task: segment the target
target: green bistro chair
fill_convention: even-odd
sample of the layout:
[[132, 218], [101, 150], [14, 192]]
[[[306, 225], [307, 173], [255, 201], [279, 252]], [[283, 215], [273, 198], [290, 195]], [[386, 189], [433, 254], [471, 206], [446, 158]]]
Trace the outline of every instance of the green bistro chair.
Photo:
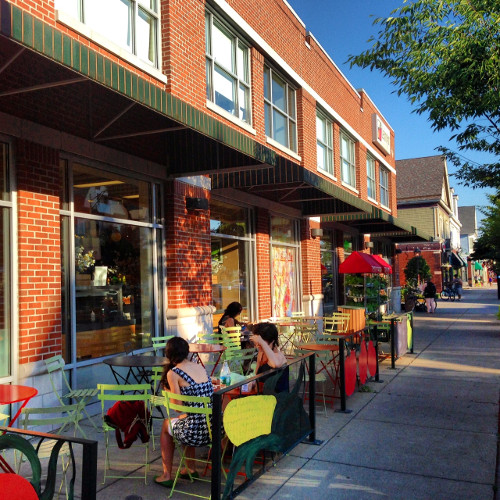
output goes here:
[[[110, 426], [106, 423], [104, 418], [109, 407], [117, 401], [143, 401], [147, 412], [150, 411], [151, 388], [150, 384], [130, 384], [126, 385], [114, 384], [98, 384], [98, 398], [101, 402], [101, 407], [105, 445], [105, 457], [103, 485], [107, 478], [116, 478], [123, 479], [142, 478], [147, 485], [147, 475], [149, 468], [149, 442], [143, 443], [138, 440], [132, 446], [134, 451], [128, 451], [134, 458], [139, 459], [138, 447], [144, 448], [144, 460], [141, 462], [135, 461], [122, 464], [136, 467], [140, 466], [144, 467], [144, 473], [140, 475], [130, 474], [119, 475], [118, 472], [114, 473], [110, 473], [111, 468], [110, 455], [110, 449], [113, 444], [117, 446], [115, 442], [115, 428]], [[147, 424], [147, 430], [151, 435], [150, 420]], [[133, 393], [131, 394], [123, 394], [124, 389]], [[120, 451], [127, 453], [124, 449]]]
[[[210, 437], [210, 442], [207, 446], [211, 449], [212, 434], [211, 421], [210, 417], [212, 413], [211, 397], [190, 396], [171, 393], [163, 390], [163, 394], [169, 418], [177, 412], [189, 414], [201, 414], [205, 416], [206, 421]], [[185, 468], [189, 471], [186, 462], [186, 446], [182, 443], [178, 441], [174, 438], [174, 444], [180, 455], [180, 459], [172, 487], [168, 498], [171, 498], [174, 492], [197, 497], [209, 499], [212, 497], [198, 494], [194, 492], [182, 491], [176, 488], [177, 483], [182, 469]], [[211, 479], [203, 476], [193, 475], [188, 472], [189, 478], [192, 483], [195, 480], [210, 483]], [[211, 463], [210, 459], [195, 458], [191, 460], [197, 463], [202, 463], [206, 465]], [[221, 468], [224, 473], [224, 467]]]
[[[30, 407], [22, 409], [20, 420], [22, 428], [26, 430], [37, 428], [34, 430], [45, 432], [49, 432], [60, 435], [68, 432], [75, 437], [81, 417], [82, 402], [77, 404], [58, 406], [59, 407], [37, 408]], [[65, 491], [66, 499], [73, 499], [74, 491], [74, 484], [76, 472], [75, 467], [75, 461], [72, 448], [66, 441], [59, 450], [59, 456], [61, 468], [61, 481], [58, 492], [59, 496], [64, 485]], [[40, 460], [49, 460], [58, 441], [42, 438], [36, 443], [35, 449]], [[73, 473], [69, 483], [67, 479], [67, 472], [72, 463]], [[22, 456], [18, 463], [18, 468], [20, 468], [24, 457]], [[58, 469], [54, 468], [55, 470], [48, 472], [51, 474], [56, 474]]]
[[[156, 436], [154, 430], [154, 419], [159, 419], [163, 421], [166, 418], [164, 413], [166, 405], [165, 397], [162, 394], [163, 389], [160, 385], [160, 383], [163, 371], [163, 367], [153, 367], [152, 369], [151, 382], [152, 392], [150, 400], [152, 414], [151, 429], [151, 437], [153, 450], [156, 450], [156, 438], [159, 442], [160, 435]], [[156, 409], [158, 413], [154, 413]]]
[[252, 348], [244, 349], [238, 348], [240, 349], [226, 349], [223, 354], [223, 359], [228, 362], [229, 368], [232, 373], [237, 373], [241, 375], [245, 375], [246, 368], [251, 366], [252, 362], [256, 360], [258, 352], [257, 348]]
[[[91, 417], [86, 410], [85, 406], [89, 403], [90, 399], [96, 396], [99, 391], [95, 388], [88, 388], [72, 389], [64, 369], [65, 363], [61, 355], [57, 355], [48, 359], [44, 360], [46, 366], [53, 391], [60, 403], [64, 406], [66, 400], [73, 400], [76, 402], [81, 404], [81, 409], [85, 414], [87, 418], [96, 431], [99, 430]], [[61, 377], [63, 389], [63, 395], [60, 394], [56, 384], [56, 376]], [[86, 435], [82, 428], [78, 424], [78, 429], [85, 439]]]
[[167, 335], [169, 336], [152, 337], [151, 342], [152, 340], [152, 345], [156, 356], [164, 356], [164, 351], [168, 340], [174, 337], [174, 335]]

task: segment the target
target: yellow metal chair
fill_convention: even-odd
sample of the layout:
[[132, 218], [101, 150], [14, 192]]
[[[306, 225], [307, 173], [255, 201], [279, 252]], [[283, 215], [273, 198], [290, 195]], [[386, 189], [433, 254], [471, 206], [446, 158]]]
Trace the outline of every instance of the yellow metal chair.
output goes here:
[[[91, 424], [97, 432], [99, 430], [91, 417], [84, 407], [89, 403], [90, 399], [96, 396], [99, 391], [95, 388], [86, 388], [72, 389], [64, 369], [65, 363], [61, 355], [57, 355], [48, 359], [44, 360], [46, 366], [53, 391], [61, 404], [61, 405], [65, 405], [65, 400], [73, 400], [76, 402], [81, 404], [81, 408]], [[61, 395], [56, 385], [55, 377], [60, 375], [63, 388], [63, 394]], [[86, 439], [86, 435], [82, 428], [78, 425], [78, 429]]]
[[[111, 446], [110, 436], [113, 442], [115, 438], [115, 428], [111, 427], [105, 422], [104, 418], [109, 407], [114, 403], [118, 401], [140, 401], [144, 402], [146, 412], [150, 412], [151, 386], [148, 384], [130, 384], [126, 385], [114, 384], [98, 384], [98, 398], [101, 402], [101, 407], [105, 445], [105, 457], [103, 483], [104, 484], [107, 478], [118, 478], [122, 479], [143, 478], [146, 485], [147, 483], [147, 475], [149, 468], [149, 441], [145, 443], [138, 441], [133, 444], [133, 452], [129, 452], [135, 457], [138, 457], [137, 449], [140, 447], [144, 448], [144, 453], [145, 457], [143, 462], [137, 462], [137, 461], [125, 463], [122, 465], [139, 466], [144, 466], [144, 473], [141, 475], [129, 474], [125, 475], [109, 474], [108, 472], [111, 468], [110, 455], [109, 451]], [[147, 422], [147, 431], [151, 434], [150, 422]], [[123, 394], [124, 389], [131, 392], [131, 394]]]
[[[206, 421], [210, 437], [210, 442], [207, 446], [211, 449], [212, 433], [210, 417], [212, 413], [212, 402], [210, 397], [189, 396], [171, 393], [167, 391], [163, 391], [164, 398], [169, 420], [175, 412], [179, 412], [187, 414], [200, 414], [205, 416]], [[202, 498], [210, 499], [210, 496], [205, 496], [191, 492], [178, 490], [176, 487], [181, 471], [184, 467], [188, 472], [190, 481], [202, 481], [210, 484], [211, 480], [203, 476], [193, 475], [190, 473], [186, 463], [186, 446], [182, 443], [178, 441], [174, 438], [175, 446], [181, 456], [172, 487], [168, 498], [171, 498], [174, 492]], [[207, 465], [212, 461], [209, 459], [195, 458], [190, 460]]]
[[323, 318], [323, 334], [345, 334], [348, 332], [350, 317], [349, 313], [332, 313], [331, 315]]

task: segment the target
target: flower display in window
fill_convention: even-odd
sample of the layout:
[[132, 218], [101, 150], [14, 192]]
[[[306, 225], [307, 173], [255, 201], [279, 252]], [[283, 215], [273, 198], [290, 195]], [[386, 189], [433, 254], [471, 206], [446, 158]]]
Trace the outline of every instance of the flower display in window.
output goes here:
[[77, 272], [82, 273], [87, 273], [92, 270], [95, 264], [94, 250], [89, 250], [88, 252], [84, 252], [84, 246], [80, 246], [76, 248], [76, 268]]

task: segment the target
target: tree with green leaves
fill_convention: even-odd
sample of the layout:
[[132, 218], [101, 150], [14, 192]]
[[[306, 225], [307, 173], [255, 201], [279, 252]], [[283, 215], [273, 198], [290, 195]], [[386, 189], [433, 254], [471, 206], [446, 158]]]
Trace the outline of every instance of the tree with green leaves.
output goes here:
[[[360, 54], [349, 58], [351, 65], [378, 70], [390, 78], [397, 89], [398, 95], [406, 95], [418, 114], [428, 113], [432, 128], [437, 131], [445, 129], [452, 130], [450, 140], [456, 141], [458, 153], [443, 146], [438, 149], [458, 168], [457, 177], [465, 186], [500, 188], [500, 0], [404, 0], [403, 5], [392, 12], [390, 17], [376, 19], [373, 24], [381, 26], [378, 34], [367, 41], [373, 43], [371, 48]], [[479, 165], [461, 155], [466, 152], [488, 152], [494, 160], [490, 163]]]
[[425, 259], [419, 255], [418, 255], [409, 260], [404, 270], [406, 281], [409, 286], [413, 288], [417, 288], [418, 284], [428, 279], [431, 275], [430, 268]]
[[471, 256], [475, 260], [485, 260], [489, 261], [489, 266], [494, 270], [497, 275], [500, 275], [500, 198], [491, 195], [488, 197], [491, 204], [481, 210], [486, 217], [482, 220], [482, 226], [478, 240], [474, 244], [474, 251]]

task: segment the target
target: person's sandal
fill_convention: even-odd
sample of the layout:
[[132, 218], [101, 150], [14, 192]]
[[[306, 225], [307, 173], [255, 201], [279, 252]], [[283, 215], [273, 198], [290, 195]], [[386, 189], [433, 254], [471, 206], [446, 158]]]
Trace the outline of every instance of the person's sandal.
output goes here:
[[157, 481], [157, 478], [161, 476], [157, 476], [154, 480], [155, 484], [168, 488], [172, 488], [173, 485], [175, 480], [171, 479], [163, 481]]
[[192, 472], [190, 473], [192, 474], [186, 473], [180, 473], [178, 478], [190, 480], [191, 478], [196, 479], [194, 478], [199, 478], [199, 473], [196, 471]]

